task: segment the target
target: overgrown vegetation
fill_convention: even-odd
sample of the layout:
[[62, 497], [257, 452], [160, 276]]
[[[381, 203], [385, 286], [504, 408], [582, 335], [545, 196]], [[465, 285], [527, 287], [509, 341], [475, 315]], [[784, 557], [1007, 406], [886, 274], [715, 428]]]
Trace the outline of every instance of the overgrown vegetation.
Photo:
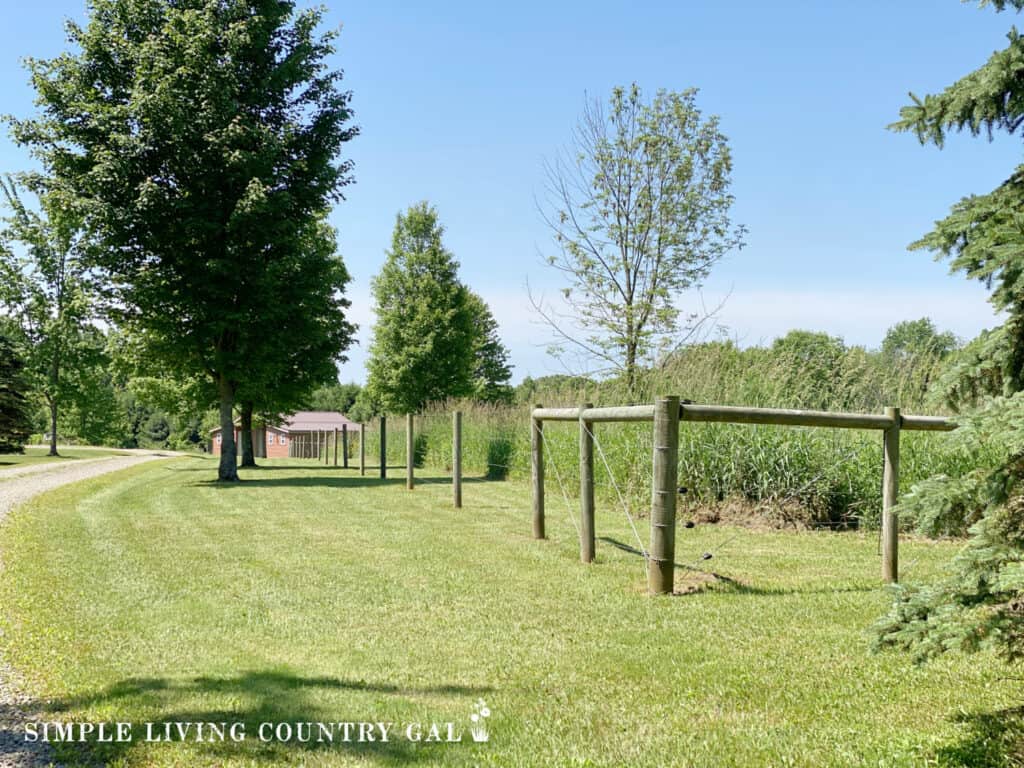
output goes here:
[[[794, 331], [766, 348], [741, 348], [730, 342], [713, 342], [684, 348], [660, 371], [643, 377], [645, 391], [640, 401], [649, 401], [657, 393], [672, 393], [702, 403], [879, 412], [887, 405], [899, 405], [908, 413], [936, 414], [946, 412], [932, 385], [946, 367], [957, 363], [956, 343], [926, 320], [896, 324], [877, 351], [846, 346], [840, 339], [819, 333]], [[729, 425], [682, 424], [679, 481], [686, 488], [684, 507], [694, 508], [734, 508], [739, 501], [744, 512], [779, 524], [844, 526], [876, 525], [881, 506], [881, 438], [875, 432]], [[463, 448], [465, 472], [483, 476], [529, 477], [529, 411], [533, 404], [563, 406], [591, 402], [601, 406], [628, 402], [625, 382], [616, 378], [603, 381], [558, 376], [521, 383], [516, 404], [507, 408], [458, 400], [429, 408], [416, 425], [426, 437], [426, 466], [443, 471], [451, 467], [451, 410], [465, 410]], [[607, 503], [620, 507], [619, 493], [635, 514], [646, 514], [650, 501], [651, 426], [619, 424], [598, 427], [597, 484]], [[962, 476], [985, 458], [978, 453], [998, 451], [997, 445], [967, 447], [945, 434], [910, 432], [903, 436], [902, 479], [905, 488], [935, 475]], [[567, 495], [574, 496], [578, 487], [578, 434], [572, 425], [550, 424], [545, 432], [551, 479], [560, 473]], [[389, 463], [404, 464], [404, 424], [389, 421]], [[371, 421], [367, 454], [375, 466], [379, 442]], [[925, 529], [928, 519], [904, 514], [904, 527]], [[964, 525], [946, 528], [947, 533], [963, 533]], [[555, 503], [563, 503], [556, 483]]]

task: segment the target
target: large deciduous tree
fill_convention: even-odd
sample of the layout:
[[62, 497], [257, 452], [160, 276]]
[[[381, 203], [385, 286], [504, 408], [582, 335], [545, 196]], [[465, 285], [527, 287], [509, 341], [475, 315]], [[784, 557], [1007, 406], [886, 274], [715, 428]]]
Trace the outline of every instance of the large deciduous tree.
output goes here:
[[398, 214], [391, 247], [382, 270], [373, 281], [376, 317], [368, 365], [367, 394], [381, 410], [402, 413], [418, 413], [426, 404], [472, 394], [477, 334], [469, 291], [457, 278], [458, 263], [442, 243], [443, 229], [434, 208], [424, 201]]
[[260, 305], [279, 276], [273, 267], [279, 259], [291, 260], [302, 234], [350, 180], [350, 163], [336, 161], [344, 143], [351, 138], [349, 94], [340, 89], [341, 72], [327, 68], [335, 34], [319, 34], [320, 10], [296, 11], [292, 0], [90, 0], [88, 26], [68, 25], [70, 41], [77, 50], [46, 61], [28, 62], [41, 115], [12, 123], [15, 139], [31, 147], [60, 193], [75, 203], [99, 244], [97, 264], [107, 270], [111, 313], [123, 324], [144, 331], [156, 354], [183, 377], [202, 373], [216, 385], [223, 439], [219, 479], [238, 479], [232, 416], [237, 393], [248, 374], [243, 328], [264, 309]]
[[557, 253], [547, 261], [565, 276], [564, 308], [534, 300], [535, 307], [556, 332], [556, 350], [571, 346], [625, 378], [629, 390], [635, 390], [640, 366], [680, 345], [703, 316], [699, 313], [683, 314], [678, 304], [681, 292], [700, 285], [714, 263], [731, 249], [742, 245], [743, 228], [731, 223], [731, 153], [716, 116], [704, 117], [696, 104], [696, 89], [677, 92], [659, 91], [651, 101], [645, 101], [638, 85], [614, 88], [607, 109], [598, 101], [587, 104], [576, 130], [570, 155], [547, 165], [548, 199], [544, 217], [553, 234]]
[[[965, 443], [974, 456], [987, 457], [986, 463], [958, 478], [936, 477], [918, 486], [900, 503], [904, 513], [913, 513], [927, 533], [958, 531], [970, 525], [970, 540], [939, 582], [925, 587], [902, 589], [889, 616], [880, 624], [880, 645], [907, 648], [925, 657], [955, 649], [970, 650], [990, 646], [1009, 659], [1024, 660], [1024, 225], [1024, 166], [1019, 166], [1006, 181], [988, 194], [966, 196], [927, 235], [911, 247], [931, 250], [950, 261], [952, 269], [991, 287], [990, 303], [1008, 319], [959, 358], [949, 393], [959, 406], [978, 406], [951, 438]], [[936, 95], [912, 99], [893, 128], [914, 133], [920, 141], [941, 146], [949, 130], [990, 135], [999, 130], [1018, 135], [1024, 125], [1024, 39], [1014, 30], [1005, 49], [995, 52], [986, 64]], [[999, 10], [1009, 6], [1022, 10], [1024, 0], [991, 3]]]
[[343, 295], [350, 278], [342, 259], [336, 254], [336, 231], [323, 219], [312, 222], [297, 240], [289, 258], [280, 258], [273, 264], [274, 280], [264, 282], [265, 296], [253, 296], [257, 308], [250, 321], [244, 324], [240, 340], [240, 350], [249, 362], [249, 374], [239, 388], [242, 466], [255, 466], [252, 433], [254, 416], [261, 416], [264, 421], [275, 421], [279, 416], [293, 412], [303, 405], [314, 388], [337, 379], [337, 363], [345, 361], [343, 353], [351, 344], [355, 326], [343, 318], [350, 303]]

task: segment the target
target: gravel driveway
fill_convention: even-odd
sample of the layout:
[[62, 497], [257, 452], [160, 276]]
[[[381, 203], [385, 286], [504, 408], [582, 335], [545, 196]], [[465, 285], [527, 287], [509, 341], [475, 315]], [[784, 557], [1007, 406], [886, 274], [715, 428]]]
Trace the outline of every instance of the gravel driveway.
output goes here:
[[[61, 486], [130, 467], [153, 460], [178, 455], [173, 452], [132, 451], [130, 455], [76, 460], [55, 464], [32, 464], [0, 471], [0, 524], [10, 510], [39, 494]], [[23, 724], [28, 720], [40, 719], [40, 715], [31, 711], [31, 700], [19, 692], [14, 672], [0, 660], [0, 768], [23, 768], [52, 765], [52, 759], [45, 744], [23, 742]], [[0, 652], [4, 639], [0, 634]]]

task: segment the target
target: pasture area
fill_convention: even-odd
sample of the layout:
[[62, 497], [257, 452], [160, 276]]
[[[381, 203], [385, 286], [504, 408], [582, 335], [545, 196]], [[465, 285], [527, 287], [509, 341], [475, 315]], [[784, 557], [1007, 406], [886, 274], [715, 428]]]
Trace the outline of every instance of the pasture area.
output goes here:
[[[463, 510], [453, 510], [447, 476], [426, 472], [408, 492], [400, 470], [389, 480], [294, 460], [268, 461], [232, 486], [216, 485], [212, 459], [186, 458], [148, 464], [50, 492], [14, 512], [0, 528], [0, 651], [23, 676], [42, 719], [135, 723], [175, 721], [245, 722], [247, 737], [243, 742], [91, 743], [58, 748], [59, 761], [130, 766], [382, 765], [523, 766], [961, 766], [1020, 765], [1020, 681], [990, 655], [952, 656], [918, 667], [905, 654], [872, 654], [870, 628], [890, 600], [881, 583], [877, 532], [764, 532], [710, 525], [678, 529], [677, 562], [711, 569], [724, 578], [703, 591], [659, 599], [646, 596], [643, 562], [620, 506], [598, 504], [596, 564], [579, 564], [577, 535], [555, 488], [549, 496], [548, 541], [531, 540], [528, 484], [465, 478]], [[424, 743], [396, 736], [386, 743], [261, 743], [256, 737], [259, 723], [344, 722], [453, 723], [465, 730], [461, 743]], [[909, 540], [900, 549], [908, 580], [929, 579], [954, 552], [958, 544]], [[471, 741], [468, 718], [481, 698], [490, 710], [488, 743]], [[676, 588], [702, 580], [680, 568]], [[647, 520], [637, 523], [646, 544]]]

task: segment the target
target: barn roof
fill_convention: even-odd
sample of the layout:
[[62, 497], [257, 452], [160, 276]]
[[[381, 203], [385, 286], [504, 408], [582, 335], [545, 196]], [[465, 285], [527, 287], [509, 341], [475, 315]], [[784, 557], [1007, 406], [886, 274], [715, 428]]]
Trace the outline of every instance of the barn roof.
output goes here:
[[[298, 411], [290, 416], [286, 417], [281, 424], [271, 424], [265, 425], [284, 432], [310, 432], [339, 430], [344, 426], [352, 428], [358, 428], [358, 423], [352, 421], [339, 412], [325, 411]], [[219, 426], [210, 430], [211, 434], [216, 434], [222, 430]], [[237, 418], [234, 424], [239, 425]]]
[[339, 412], [323, 411], [299, 411], [287, 418], [281, 428], [291, 432], [330, 431], [334, 429], [340, 429], [344, 426], [352, 426], [356, 424]]

